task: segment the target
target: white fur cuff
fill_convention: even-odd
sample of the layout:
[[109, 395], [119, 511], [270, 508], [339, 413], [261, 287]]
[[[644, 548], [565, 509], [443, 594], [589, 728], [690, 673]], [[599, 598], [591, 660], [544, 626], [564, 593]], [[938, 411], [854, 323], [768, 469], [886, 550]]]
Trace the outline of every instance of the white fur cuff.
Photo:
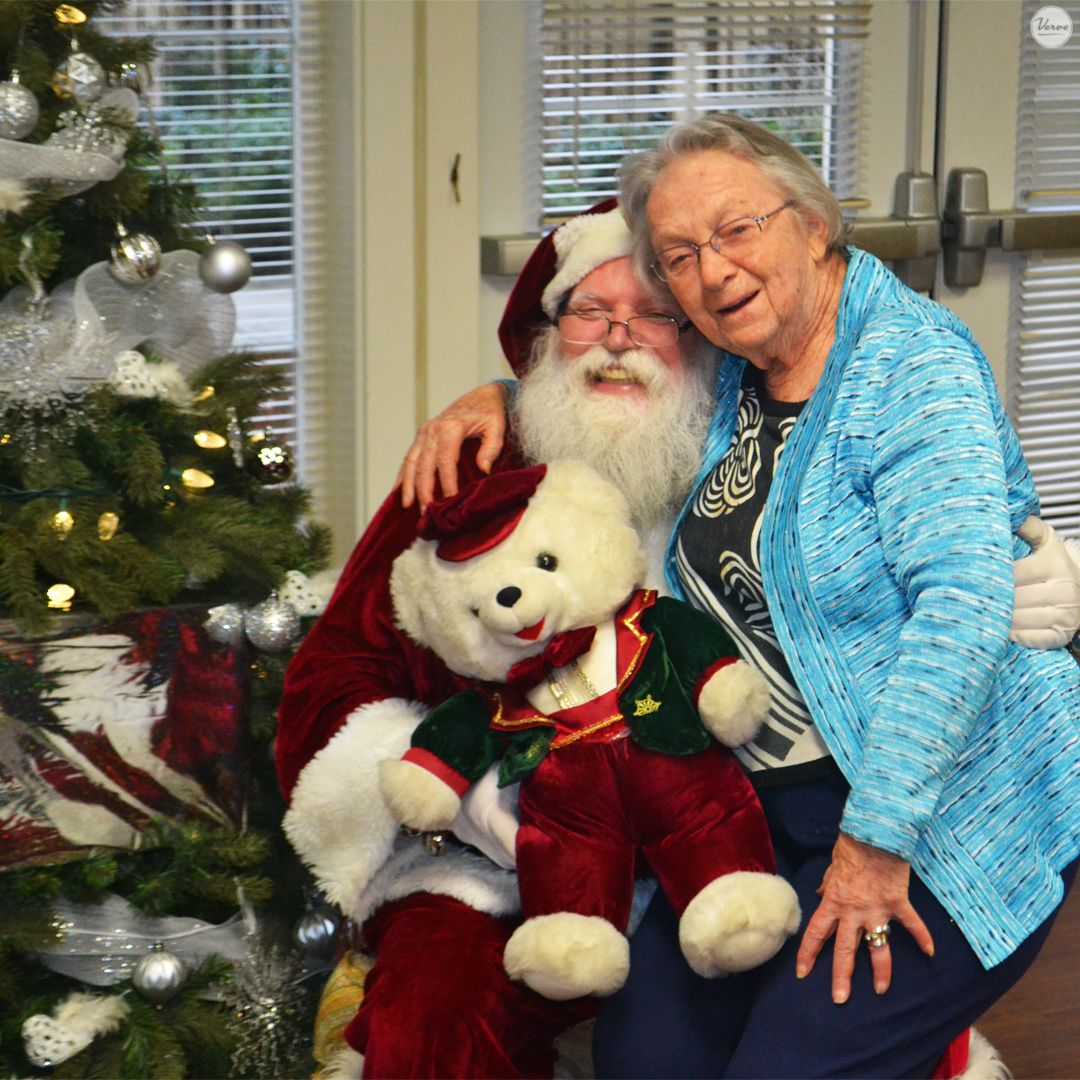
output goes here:
[[330, 902], [347, 911], [390, 855], [399, 828], [382, 799], [377, 771], [380, 762], [399, 758], [408, 747], [411, 734], [427, 710], [415, 702], [392, 698], [362, 706], [349, 716], [344, 725], [303, 770], [295, 786], [290, 807], [283, 821], [284, 832]]

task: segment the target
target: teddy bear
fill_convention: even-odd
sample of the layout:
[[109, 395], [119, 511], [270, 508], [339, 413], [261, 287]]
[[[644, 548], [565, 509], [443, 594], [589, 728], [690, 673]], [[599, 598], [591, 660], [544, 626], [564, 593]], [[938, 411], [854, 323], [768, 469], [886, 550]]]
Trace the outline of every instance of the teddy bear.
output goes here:
[[423, 831], [450, 827], [464, 793], [498, 761], [500, 785], [520, 782], [516, 856], [523, 920], [507, 943], [503, 959], [509, 975], [552, 1000], [610, 995], [624, 983], [629, 969], [627, 926], [636, 871], [643, 857], [679, 916], [680, 947], [693, 970], [706, 978], [749, 969], [770, 959], [799, 924], [799, 906], [793, 888], [775, 873], [770, 837], [757, 797], [730, 748], [750, 738], [769, 709], [769, 688], [713, 619], [681, 602], [640, 587], [646, 562], [623, 495], [588, 465], [560, 461], [493, 474], [428, 507], [415, 542], [394, 563], [390, 584], [396, 621], [403, 631], [473, 685], [434, 708], [417, 727], [405, 756], [380, 765], [380, 785], [390, 811], [403, 825]]

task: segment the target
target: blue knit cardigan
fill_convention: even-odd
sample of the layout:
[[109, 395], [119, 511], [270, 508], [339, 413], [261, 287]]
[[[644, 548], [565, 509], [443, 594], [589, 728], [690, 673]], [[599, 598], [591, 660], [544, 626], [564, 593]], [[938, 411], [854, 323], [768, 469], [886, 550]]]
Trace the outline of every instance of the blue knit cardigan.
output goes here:
[[[909, 290], [875, 258], [853, 248], [844, 282], [835, 338], [821, 381], [792, 431], [769, 495], [760, 550], [765, 590], [777, 636], [821, 734], [851, 786], [841, 826], [847, 834], [905, 858], [950, 912], [987, 968], [1003, 960], [1048, 916], [1063, 894], [1060, 872], [1080, 852], [1080, 669], [1066, 651], [1039, 652], [1009, 643], [1014, 558], [1029, 550], [1013, 533], [1039, 503], [1015, 433], [1005, 416], [989, 365], [968, 329], [947, 309]], [[718, 378], [718, 403], [706, 444], [699, 485], [727, 450], [734, 433], [743, 360], [725, 355]], [[685, 596], [675, 573], [674, 537], [666, 558], [669, 585], [676, 596]]]

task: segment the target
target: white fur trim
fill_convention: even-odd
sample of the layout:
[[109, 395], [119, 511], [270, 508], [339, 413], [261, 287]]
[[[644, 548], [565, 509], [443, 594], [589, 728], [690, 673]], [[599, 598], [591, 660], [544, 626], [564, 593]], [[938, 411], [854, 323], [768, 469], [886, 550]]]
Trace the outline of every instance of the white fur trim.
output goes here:
[[553, 240], [557, 255], [557, 272], [543, 291], [541, 304], [548, 317], [554, 319], [562, 298], [593, 270], [607, 262], [630, 254], [632, 249], [632, 237], [618, 208], [602, 214], [583, 214], [569, 220], [555, 232]]
[[768, 714], [771, 703], [769, 686], [763, 675], [745, 661], [739, 660], [716, 671], [704, 685], [698, 699], [698, 709], [705, 726], [717, 741], [732, 749], [752, 739]]
[[552, 1000], [567, 1000], [591, 994], [606, 996], [616, 992], [624, 983], [629, 970], [629, 944], [625, 936], [604, 918], [568, 912], [561, 912], [527, 919], [511, 936], [504, 950], [504, 965], [511, 978], [523, 981], [533, 990]]
[[702, 977], [711, 978], [756, 967], [771, 958], [798, 927], [800, 911], [796, 893], [784, 879], [776, 875], [739, 870], [708, 883], [693, 899], [682, 914], [679, 928], [680, 946], [691, 968]]
[[317, 1080], [358, 1080], [362, 1077], [364, 1060], [363, 1056], [349, 1046], [345, 1045], [335, 1051], [324, 1066], [315, 1073]]
[[450, 846], [439, 856], [428, 855], [421, 838], [399, 839], [392, 856], [378, 872], [362, 895], [357, 896], [346, 912], [358, 923], [363, 923], [381, 904], [417, 893], [429, 893], [449, 896], [477, 910], [499, 917], [517, 914], [520, 908], [516, 873], [501, 869], [485, 857], [461, 848]]
[[327, 745], [313, 757], [298, 777], [283, 824], [286, 835], [330, 901], [347, 912], [391, 854], [399, 828], [382, 799], [377, 771], [380, 762], [400, 757], [408, 747], [411, 734], [425, 713], [423, 705], [394, 698], [365, 705], [353, 712]]
[[1013, 1075], [993, 1045], [976, 1029], [972, 1027], [970, 1038], [970, 1049], [968, 1065], [956, 1080], [1013, 1080]]

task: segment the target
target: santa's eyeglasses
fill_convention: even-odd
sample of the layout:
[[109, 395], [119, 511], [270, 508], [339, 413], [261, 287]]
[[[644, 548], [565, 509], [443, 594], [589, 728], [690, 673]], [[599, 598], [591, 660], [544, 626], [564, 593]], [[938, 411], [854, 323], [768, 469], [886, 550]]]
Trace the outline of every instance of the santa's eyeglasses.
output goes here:
[[568, 311], [558, 318], [558, 329], [561, 340], [570, 344], [597, 344], [606, 339], [615, 326], [623, 326], [631, 343], [640, 347], [660, 348], [675, 345], [681, 335], [690, 325], [689, 320], [679, 322], [675, 317], [660, 314], [635, 316], [625, 320], [614, 320], [601, 310]]

